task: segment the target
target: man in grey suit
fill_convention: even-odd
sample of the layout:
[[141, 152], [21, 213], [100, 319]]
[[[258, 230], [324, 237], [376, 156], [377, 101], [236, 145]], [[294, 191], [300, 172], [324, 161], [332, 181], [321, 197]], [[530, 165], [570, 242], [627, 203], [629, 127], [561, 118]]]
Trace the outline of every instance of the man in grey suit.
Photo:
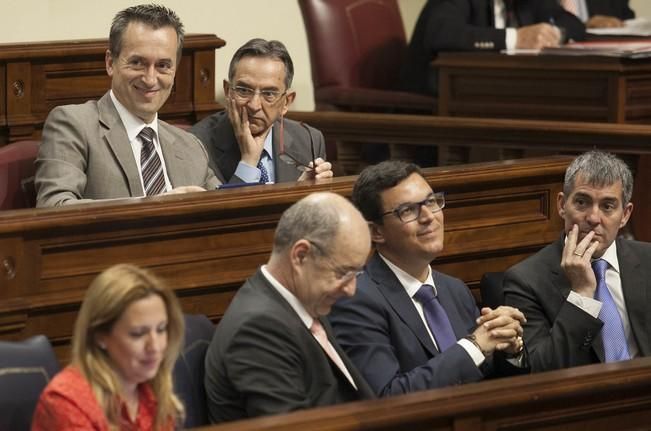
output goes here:
[[327, 178], [333, 176], [331, 164], [325, 161], [325, 145], [322, 132], [284, 117], [297, 94], [291, 89], [294, 70], [292, 60], [284, 45], [279, 41], [259, 39], [252, 39], [237, 50], [230, 63], [228, 81], [224, 80], [223, 85], [226, 101], [226, 111], [217, 113], [197, 123], [191, 130], [205, 145], [210, 157], [210, 165], [223, 182], [290, 182], [316, 178]]
[[261, 267], [238, 291], [217, 328], [206, 355], [205, 383], [209, 416], [213, 423], [273, 414], [373, 397], [371, 390], [335, 341], [325, 316], [338, 297], [354, 295], [357, 277], [370, 250], [370, 238], [363, 217], [344, 197], [331, 193], [315, 193], [301, 200], [284, 212], [276, 229], [272, 253], [267, 264]]
[[60, 106], [52, 110], [44, 126], [42, 142], [36, 162], [35, 186], [37, 191], [37, 206], [46, 207], [99, 199], [109, 199], [158, 194], [164, 192], [183, 192], [213, 189], [220, 183], [208, 165], [207, 153], [199, 141], [192, 135], [158, 120], [157, 113], [170, 95], [181, 54], [184, 34], [182, 22], [173, 11], [159, 5], [141, 5], [128, 8], [118, 13], [112, 23], [106, 55], [106, 70], [112, 80], [111, 89], [98, 101], [91, 101], [81, 105]]
[[633, 210], [633, 205], [630, 201], [633, 187], [632, 175], [625, 163], [611, 154], [594, 151], [579, 155], [566, 170], [563, 189], [557, 196], [558, 213], [564, 219], [564, 231], [559, 239], [539, 252], [514, 266], [505, 273], [504, 286], [506, 303], [522, 310], [528, 320], [524, 325], [524, 338], [530, 352], [532, 371], [542, 371], [601, 362], [607, 362], [651, 355], [651, 336], [647, 322], [651, 321], [651, 244], [618, 238], [618, 231], [625, 226]]
[[329, 316], [338, 341], [378, 396], [389, 396], [482, 380], [487, 376], [528, 373], [521, 337], [523, 316], [518, 310], [507, 307], [478, 309], [470, 291], [462, 281], [432, 269], [430, 263], [443, 251], [444, 233], [443, 208], [446, 201], [442, 192], [434, 192], [416, 165], [397, 161], [386, 161], [363, 170], [353, 188], [353, 200], [368, 222], [376, 249], [358, 280], [356, 296], [338, 301]]

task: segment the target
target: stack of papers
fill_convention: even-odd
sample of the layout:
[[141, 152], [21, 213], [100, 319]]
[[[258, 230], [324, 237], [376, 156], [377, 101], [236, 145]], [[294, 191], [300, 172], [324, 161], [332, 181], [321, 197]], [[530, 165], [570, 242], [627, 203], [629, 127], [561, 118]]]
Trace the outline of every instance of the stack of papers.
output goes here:
[[597, 35], [614, 36], [651, 36], [651, 22], [646, 18], [638, 18], [624, 21], [624, 26], [616, 28], [594, 28], [586, 29], [588, 33]]
[[651, 40], [641, 40], [637, 41], [610, 41], [580, 42], [572, 43], [556, 48], [545, 48], [540, 52], [543, 54], [564, 55], [591, 56], [606, 56], [635, 59], [651, 57]]

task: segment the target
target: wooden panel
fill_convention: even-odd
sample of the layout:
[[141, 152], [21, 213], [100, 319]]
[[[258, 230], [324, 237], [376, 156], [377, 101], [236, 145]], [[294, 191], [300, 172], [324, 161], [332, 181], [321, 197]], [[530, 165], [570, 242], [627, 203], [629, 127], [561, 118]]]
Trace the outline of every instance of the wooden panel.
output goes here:
[[534, 430], [539, 431], [635, 431], [648, 430], [651, 401], [651, 357], [632, 361], [609, 364], [600, 364], [533, 375], [514, 377], [421, 392], [371, 401], [358, 402], [242, 421], [201, 428], [205, 431], [225, 431], [326, 430], [335, 431], [434, 430], [457, 431], [465, 430], [502, 431]]
[[[6, 70], [6, 79], [2, 80], [0, 95], [6, 94], [6, 109], [0, 109], [0, 144], [21, 139], [37, 138], [47, 115], [53, 107], [65, 104], [80, 103], [101, 97], [110, 87], [110, 79], [106, 73], [104, 59], [108, 43], [106, 39], [85, 40], [20, 44], [0, 44], [0, 67], [2, 71]], [[183, 56], [178, 69], [172, 94], [161, 110], [161, 118], [180, 122], [191, 123], [204, 116], [206, 111], [213, 111], [221, 107], [214, 101], [214, 81], [202, 82], [199, 86], [194, 83], [197, 57], [201, 59], [201, 66], [206, 76], [214, 76], [215, 49], [224, 45], [224, 41], [213, 35], [186, 35], [183, 51]]]
[[[61, 358], [65, 361], [75, 312], [89, 281], [110, 264], [129, 262], [153, 269], [168, 280], [180, 296], [185, 310], [204, 313], [216, 320], [222, 315], [237, 288], [268, 258], [277, 221], [285, 208], [313, 191], [329, 190], [349, 197], [356, 177], [341, 177], [317, 183], [281, 184], [185, 195], [175, 195], [79, 205], [61, 208], [0, 212], [0, 338], [21, 339], [40, 332], [51, 336]], [[562, 229], [560, 219], [552, 213], [550, 197], [558, 192], [569, 157], [547, 158], [427, 169], [425, 176], [434, 189], [446, 191], [446, 251], [433, 265], [474, 285], [481, 275], [475, 270], [499, 271], [553, 241]]]

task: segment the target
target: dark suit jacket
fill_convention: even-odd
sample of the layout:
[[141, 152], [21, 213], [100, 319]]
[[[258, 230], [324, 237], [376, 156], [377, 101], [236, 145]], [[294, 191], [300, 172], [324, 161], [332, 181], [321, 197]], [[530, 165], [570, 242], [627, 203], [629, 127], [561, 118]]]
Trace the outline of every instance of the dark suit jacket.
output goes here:
[[[362, 373], [376, 394], [380, 396], [394, 395], [481, 380], [485, 374], [512, 374], [529, 371], [511, 366], [502, 357], [493, 361], [489, 360], [479, 369], [462, 346], [456, 344], [441, 353], [436, 349], [412, 301], [399, 281], [377, 252], [371, 258], [365, 268], [365, 273], [358, 278], [356, 295], [337, 302], [328, 317], [332, 325], [339, 343]], [[479, 313], [469, 290], [461, 280], [433, 271], [433, 277], [441, 304], [446, 311], [458, 339], [474, 331]]]
[[[92, 101], [79, 105], [67, 105], [54, 108], [49, 114], [43, 129], [42, 141], [36, 161], [35, 185], [37, 192], [37, 206], [46, 207], [93, 200], [144, 196], [138, 169], [126, 131], [108, 92], [98, 101]], [[212, 190], [220, 183], [208, 166], [208, 155], [197, 138], [179, 128], [159, 120], [159, 138], [169, 179], [173, 187], [196, 185]]]
[[[231, 124], [226, 111], [221, 111], [202, 120], [193, 126], [190, 131], [202, 141], [208, 152], [210, 160], [210, 166], [223, 183], [231, 180], [242, 156]], [[285, 152], [291, 155], [299, 161], [306, 165], [312, 160], [312, 154], [310, 146], [310, 139], [306, 131], [298, 122], [284, 118], [284, 142]], [[279, 122], [276, 122], [272, 130], [272, 137], [273, 157], [275, 172], [275, 183], [297, 181], [302, 172], [295, 168], [297, 167], [281, 160], [278, 156]], [[326, 160], [324, 137], [322, 133], [318, 130], [310, 127], [315, 149], [315, 156]]]
[[[524, 338], [529, 350], [532, 371], [544, 371], [600, 362], [603, 357], [603, 343], [599, 333], [603, 323], [566, 300], [571, 287], [560, 265], [564, 241], [563, 237], [506, 271], [504, 279], [505, 301], [509, 305], [519, 308], [526, 316], [527, 322], [524, 326]], [[642, 356], [651, 356], [651, 244], [617, 239], [617, 251], [623, 292], [632, 331]]]
[[[428, 0], [417, 21], [408, 49], [406, 58], [401, 71], [401, 86], [403, 90], [424, 93], [436, 93], [437, 85], [437, 75], [430, 64], [439, 51], [499, 51], [505, 49], [506, 30], [494, 28], [494, 18], [493, 1], [481, 0]], [[516, 0], [516, 14], [520, 27], [553, 20], [557, 26], [565, 29], [567, 37], [576, 40], [583, 40], [585, 36], [585, 28], [578, 18], [567, 12], [558, 4], [558, 0]]]
[[635, 12], [629, 8], [629, 0], [585, 0], [588, 8], [588, 12], [590, 16], [599, 15], [613, 16], [623, 20], [635, 18]]
[[357, 385], [357, 392], [336, 365], [332, 362], [292, 308], [258, 270], [238, 291], [217, 328], [206, 355], [205, 381], [210, 422], [220, 422], [328, 405], [374, 397], [371, 390], [345, 354], [337, 345], [327, 321], [321, 320], [330, 340], [338, 352]]

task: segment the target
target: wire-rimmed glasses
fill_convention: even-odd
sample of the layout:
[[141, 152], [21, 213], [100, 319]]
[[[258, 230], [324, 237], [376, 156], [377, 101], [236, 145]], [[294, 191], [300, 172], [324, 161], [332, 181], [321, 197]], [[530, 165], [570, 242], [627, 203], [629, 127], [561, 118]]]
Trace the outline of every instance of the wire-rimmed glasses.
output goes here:
[[281, 117], [280, 124], [280, 129], [279, 148], [278, 157], [284, 162], [296, 166], [297, 170], [302, 171], [311, 171], [315, 169], [316, 165], [316, 156], [313, 138], [312, 134], [308, 126], [302, 122], [300, 124], [307, 132], [309, 137], [312, 160], [312, 167], [298, 160], [293, 156], [285, 151], [284, 144], [284, 117]]

